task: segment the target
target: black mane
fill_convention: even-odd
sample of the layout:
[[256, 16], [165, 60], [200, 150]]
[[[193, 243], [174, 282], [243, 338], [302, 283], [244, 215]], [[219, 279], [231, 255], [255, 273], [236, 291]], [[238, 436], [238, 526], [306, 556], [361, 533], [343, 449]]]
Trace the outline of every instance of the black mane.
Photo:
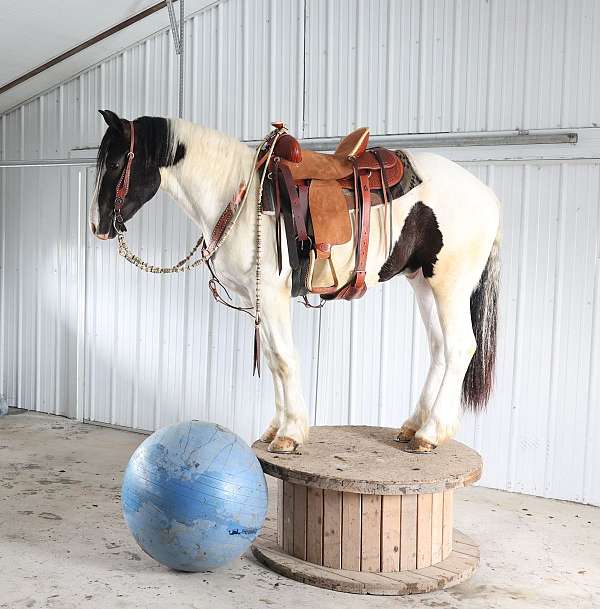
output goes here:
[[[143, 116], [134, 120], [135, 138], [135, 156], [142, 159], [146, 168], [153, 167], [157, 168], [174, 165], [185, 156], [185, 146], [179, 142], [175, 148], [173, 140], [174, 134], [171, 121], [165, 118]], [[115, 142], [122, 140], [123, 136], [114, 127], [109, 127], [106, 132], [98, 149], [97, 162], [97, 175], [101, 176], [109, 149]]]

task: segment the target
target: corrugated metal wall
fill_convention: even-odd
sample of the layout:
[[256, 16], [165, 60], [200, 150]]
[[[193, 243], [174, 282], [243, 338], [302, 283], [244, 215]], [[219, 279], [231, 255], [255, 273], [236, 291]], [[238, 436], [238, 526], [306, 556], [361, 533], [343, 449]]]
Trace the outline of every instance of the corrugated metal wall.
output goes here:
[[[600, 43], [593, 33], [600, 25], [598, 2], [441, 0], [292, 2], [226, 0], [192, 16], [187, 25], [187, 117], [246, 139], [260, 139], [272, 118], [284, 118], [293, 132], [305, 137], [335, 136], [366, 123], [378, 134], [575, 128], [587, 147], [551, 146], [445, 149], [495, 189], [504, 204], [503, 278], [497, 390], [485, 416], [465, 418], [460, 437], [483, 452], [486, 468], [483, 484], [519, 491], [600, 504], [600, 453], [595, 440], [600, 434], [600, 246], [600, 144], [594, 128], [600, 118]], [[252, 326], [248, 319], [212, 303], [204, 272], [168, 277], [144, 275], [116, 257], [115, 247], [90, 238], [85, 215], [94, 170], [82, 168], [0, 169], [1, 268], [0, 391], [18, 406], [150, 430], [183, 418], [207, 418], [224, 423], [251, 441], [271, 415], [273, 399], [269, 377], [257, 382], [251, 375]], [[363, 301], [331, 304], [319, 312], [294, 308], [294, 322], [312, 420], [316, 423], [368, 423], [398, 426], [416, 399], [426, 371], [428, 351], [413, 297], [403, 280], [373, 289]], [[130, 48], [2, 117], [0, 139], [3, 159], [65, 158], [76, 148], [96, 146], [104, 130], [96, 109], [106, 106], [128, 116], [176, 113], [177, 63], [166, 30]], [[173, 261], [197, 239], [196, 230], [166, 197], [159, 196], [130, 224], [130, 242], [137, 251], [161, 264]]]

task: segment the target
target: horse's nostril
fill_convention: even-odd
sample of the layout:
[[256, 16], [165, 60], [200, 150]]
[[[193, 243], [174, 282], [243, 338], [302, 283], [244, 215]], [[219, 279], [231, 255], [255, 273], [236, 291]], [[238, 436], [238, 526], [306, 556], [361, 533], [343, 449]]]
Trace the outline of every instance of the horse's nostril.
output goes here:
[[90, 224], [92, 233], [95, 235], [97, 231], [97, 226], [92, 221]]

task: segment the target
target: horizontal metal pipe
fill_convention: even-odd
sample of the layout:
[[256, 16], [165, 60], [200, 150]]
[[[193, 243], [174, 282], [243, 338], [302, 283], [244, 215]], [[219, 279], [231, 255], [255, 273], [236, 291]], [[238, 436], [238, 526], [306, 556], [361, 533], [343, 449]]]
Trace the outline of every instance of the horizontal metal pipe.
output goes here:
[[0, 168], [9, 168], [13, 167], [17, 168], [32, 167], [63, 166], [92, 166], [96, 164], [96, 158], [82, 158], [78, 159], [74, 158], [72, 159], [50, 159], [28, 160], [12, 160], [0, 161]]
[[[466, 135], [453, 135], [449, 134], [437, 135], [374, 135], [370, 137], [369, 144], [373, 146], [384, 146], [390, 148], [433, 148], [456, 147], [521, 145], [556, 144], [576, 144], [578, 140], [578, 133], [521, 133], [501, 132], [497, 133]], [[301, 140], [302, 147], [314, 150], [329, 150], [334, 149], [340, 138], [331, 138], [310, 138]]]
[[[499, 132], [495, 133], [470, 135], [442, 135], [438, 136], [426, 135], [391, 135], [371, 136], [369, 141], [370, 145], [379, 145], [391, 148], [434, 148], [484, 146], [574, 144], [578, 143], [578, 134], [573, 132], [541, 133]], [[0, 168], [15, 167], [73, 166], [87, 166], [96, 164], [96, 158], [82, 158], [76, 159], [16, 160], [0, 161]], [[339, 142], [339, 138], [335, 137], [309, 138], [300, 140], [302, 147], [313, 150], [333, 150]], [[252, 140], [244, 142], [252, 146], [258, 145], [259, 141]]]

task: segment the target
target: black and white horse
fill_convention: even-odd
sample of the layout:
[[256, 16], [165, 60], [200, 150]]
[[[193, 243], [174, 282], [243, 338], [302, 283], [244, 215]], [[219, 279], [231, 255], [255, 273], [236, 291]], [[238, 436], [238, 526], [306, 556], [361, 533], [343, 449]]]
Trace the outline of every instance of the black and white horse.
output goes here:
[[[456, 433], [462, 406], [476, 410], [484, 408], [492, 386], [495, 359], [498, 276], [499, 202], [493, 192], [466, 170], [437, 154], [404, 152], [419, 180], [416, 186], [392, 202], [395, 243], [390, 255], [386, 243], [386, 226], [379, 211], [372, 210], [366, 280], [368, 287], [403, 274], [413, 287], [429, 342], [431, 361], [427, 379], [412, 415], [402, 424], [397, 438], [410, 450], [427, 452]], [[144, 116], [134, 120], [135, 154], [130, 164], [130, 184], [120, 214], [125, 223], [161, 188], [169, 193], [205, 236], [211, 234], [225, 207], [237, 196], [254, 170], [254, 150], [227, 135], [186, 121]], [[283, 273], [277, 269], [274, 216], [263, 216], [261, 340], [275, 387], [275, 415], [261, 438], [273, 452], [293, 452], [306, 440], [309, 429], [291, 326], [291, 271], [283, 255]], [[127, 166], [131, 142], [131, 124], [110, 111], [101, 111], [108, 127], [99, 148], [97, 185], [90, 216], [91, 230], [100, 239], [115, 238], [115, 192]], [[259, 186], [256, 178], [229, 236], [212, 258], [215, 272], [227, 288], [235, 292], [246, 306], [253, 306], [255, 297], [256, 202]], [[351, 277], [354, 268], [353, 245], [349, 243], [346, 258], [343, 249], [338, 253], [338, 261], [347, 259], [347, 278]]]

